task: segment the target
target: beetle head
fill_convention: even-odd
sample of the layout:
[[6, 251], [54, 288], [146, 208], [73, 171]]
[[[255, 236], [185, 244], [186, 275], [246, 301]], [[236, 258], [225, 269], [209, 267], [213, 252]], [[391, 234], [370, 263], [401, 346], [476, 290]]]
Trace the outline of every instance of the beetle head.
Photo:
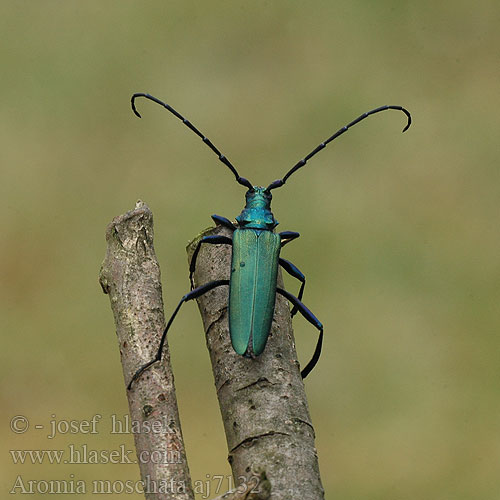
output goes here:
[[255, 186], [251, 189], [248, 189], [246, 196], [246, 204], [240, 215], [236, 219], [241, 227], [267, 230], [271, 230], [278, 225], [278, 221], [274, 217], [270, 208], [272, 197], [271, 193], [267, 188]]

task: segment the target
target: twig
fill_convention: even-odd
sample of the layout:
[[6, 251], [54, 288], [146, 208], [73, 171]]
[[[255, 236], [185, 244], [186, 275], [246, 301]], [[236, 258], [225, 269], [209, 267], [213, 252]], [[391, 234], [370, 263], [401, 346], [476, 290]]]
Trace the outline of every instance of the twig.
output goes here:
[[[266, 348], [258, 358], [250, 359], [237, 355], [232, 348], [229, 335], [227, 315], [228, 287], [222, 286], [211, 291], [197, 300], [203, 320], [229, 452], [228, 459], [237, 483], [247, 484], [255, 481], [254, 470], [263, 470], [271, 484], [271, 500], [319, 500], [324, 498], [319, 472], [318, 458], [314, 444], [314, 433], [296, 354], [289, 308], [286, 300], [278, 295], [272, 329]], [[229, 279], [231, 249], [229, 245], [204, 245], [199, 253], [195, 278], [196, 286], [218, 279]], [[189, 260], [199, 238], [207, 234], [218, 234], [231, 235], [227, 230], [219, 226], [203, 233], [187, 247]], [[305, 330], [310, 325], [302, 321]]]
[[[230, 342], [227, 321], [227, 287], [219, 287], [198, 300], [205, 327], [214, 376], [229, 449], [229, 459], [238, 488], [221, 496], [217, 500], [288, 500], [298, 498], [305, 500], [321, 500], [323, 496], [312, 426], [295, 350], [289, 310], [285, 300], [278, 296], [272, 330], [264, 353], [255, 359], [247, 359], [235, 354]], [[138, 202], [134, 210], [113, 220], [106, 232], [108, 250], [100, 274], [100, 281], [104, 292], [109, 294], [114, 315], [126, 386], [138, 367], [154, 358], [164, 326], [159, 267], [154, 253], [152, 215], [146, 204]], [[147, 499], [190, 500], [194, 499], [181, 432], [168, 347], [165, 343], [162, 362], [152, 366], [135, 383], [132, 390], [127, 392], [131, 418], [141, 429], [159, 423], [162, 433], [143, 432], [134, 434], [142, 479], [150, 491], [145, 493]], [[230, 249], [227, 245], [208, 245], [200, 252], [195, 280], [197, 284], [229, 277]], [[167, 457], [166, 464], [146, 459], [153, 453], [162, 454]], [[225, 230], [219, 227], [201, 234], [225, 234]], [[195, 240], [187, 249], [190, 256], [194, 248]]]
[[[147, 205], [139, 201], [134, 210], [115, 218], [106, 230], [107, 252], [99, 276], [103, 291], [109, 295], [114, 316], [126, 386], [137, 368], [153, 358], [156, 352], [164, 325], [163, 305], [161, 292], [160, 271], [153, 247], [153, 225], [152, 214]], [[191, 483], [181, 430], [168, 345], [165, 345], [162, 362], [156, 364], [136, 382], [132, 390], [127, 392], [132, 429], [140, 429], [134, 435], [138, 461], [145, 490], [145, 497], [149, 500], [195, 500]]]

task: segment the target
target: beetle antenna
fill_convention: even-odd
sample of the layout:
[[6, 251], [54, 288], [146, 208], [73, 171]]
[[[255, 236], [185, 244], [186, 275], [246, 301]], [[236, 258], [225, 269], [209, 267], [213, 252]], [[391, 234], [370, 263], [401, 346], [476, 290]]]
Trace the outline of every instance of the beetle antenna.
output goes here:
[[132, 109], [136, 116], [141, 117], [140, 113], [137, 110], [135, 104], [135, 99], [139, 97], [143, 97], [161, 105], [182, 121], [185, 125], [201, 138], [204, 143], [217, 155], [219, 160], [227, 166], [235, 176], [237, 182], [249, 189], [253, 189], [253, 187], [249, 180], [239, 175], [236, 169], [227, 158], [227, 157], [223, 155], [211, 141], [206, 137], [189, 121], [168, 104], [149, 94], [141, 93], [134, 93], [131, 99], [131, 103]]
[[379, 112], [391, 109], [401, 111], [406, 115], [408, 119], [407, 123], [402, 132], [404, 132], [410, 127], [412, 120], [409, 111], [400, 106], [386, 105], [367, 112], [363, 114], [339, 130], [329, 138], [317, 146], [314, 150], [301, 160], [290, 170], [286, 174], [282, 179], [275, 180], [267, 187], [267, 191], [283, 186], [291, 175], [306, 164], [309, 159], [310, 159], [320, 151], [326, 147], [325, 146], [344, 133], [350, 128], [370, 116]]

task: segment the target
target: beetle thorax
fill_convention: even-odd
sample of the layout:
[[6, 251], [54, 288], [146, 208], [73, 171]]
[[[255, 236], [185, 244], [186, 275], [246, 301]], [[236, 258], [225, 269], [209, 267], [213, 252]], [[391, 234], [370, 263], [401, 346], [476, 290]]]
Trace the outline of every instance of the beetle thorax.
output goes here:
[[240, 215], [236, 218], [241, 228], [249, 228], [267, 230], [272, 230], [278, 225], [278, 221], [274, 217], [270, 208], [272, 197], [271, 192], [265, 188], [256, 186], [252, 189], [247, 191], [246, 196], [246, 204]]

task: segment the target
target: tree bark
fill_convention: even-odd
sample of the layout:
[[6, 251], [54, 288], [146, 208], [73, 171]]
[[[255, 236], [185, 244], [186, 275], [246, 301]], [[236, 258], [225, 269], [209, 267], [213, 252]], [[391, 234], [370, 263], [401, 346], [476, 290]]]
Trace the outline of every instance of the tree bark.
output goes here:
[[[236, 354], [232, 348], [228, 331], [227, 310], [228, 286], [221, 286], [207, 293], [197, 300], [202, 315], [229, 452], [228, 457], [238, 489], [223, 495], [219, 500], [288, 500], [292, 499], [319, 500], [324, 498], [314, 440], [314, 434], [296, 353], [287, 301], [278, 294], [273, 324], [266, 349], [258, 358], [248, 359]], [[152, 213], [146, 205], [139, 201], [134, 210], [115, 218], [106, 230], [108, 248], [100, 273], [100, 283], [105, 293], [109, 294], [117, 332], [126, 386], [138, 368], [155, 357], [165, 323], [164, 319], [159, 266], [154, 252]], [[138, 378], [127, 395], [130, 409], [131, 425], [140, 431], [134, 433], [138, 461], [148, 500], [190, 500], [194, 498], [182, 436], [168, 346], [165, 342], [161, 363], [155, 363]], [[199, 253], [195, 282], [200, 285], [212, 280], [229, 278], [231, 247], [227, 245], [205, 245]], [[230, 234], [225, 228], [218, 227], [201, 233], [187, 248], [190, 258], [199, 238], [206, 234]], [[163, 461], [152, 460], [152, 455], [165, 457]], [[161, 432], [145, 431], [155, 428]]]
[[[225, 430], [229, 453], [228, 458], [236, 483], [250, 483], [256, 471], [264, 471], [271, 485], [271, 500], [317, 500], [325, 498], [320, 479], [318, 459], [314, 443], [315, 435], [310, 416], [296, 353], [288, 303], [281, 295], [277, 295], [275, 312], [271, 332], [264, 352], [256, 359], [249, 359], [236, 354], [231, 345], [228, 324], [228, 286], [220, 286], [197, 299], [206, 334], [206, 340], [211, 359], [217, 393]], [[229, 279], [231, 262], [231, 245], [217, 245], [205, 244], [200, 251], [194, 278], [196, 286], [218, 279]], [[189, 261], [199, 239], [208, 234], [232, 235], [226, 228], [218, 226], [201, 233], [187, 248]]]
[[[113, 219], [106, 230], [107, 252], [99, 276], [104, 293], [109, 295], [114, 316], [122, 363], [125, 385], [129, 383], [136, 370], [155, 356], [165, 324], [161, 291], [160, 270], [153, 247], [153, 220], [151, 210], [139, 200], [134, 210]], [[127, 394], [130, 412], [131, 429], [140, 431], [134, 433], [138, 461], [145, 490], [145, 497], [149, 500], [194, 500], [194, 496], [183, 442], [168, 345], [164, 346], [162, 363], [156, 363], [136, 381], [132, 389]]]

